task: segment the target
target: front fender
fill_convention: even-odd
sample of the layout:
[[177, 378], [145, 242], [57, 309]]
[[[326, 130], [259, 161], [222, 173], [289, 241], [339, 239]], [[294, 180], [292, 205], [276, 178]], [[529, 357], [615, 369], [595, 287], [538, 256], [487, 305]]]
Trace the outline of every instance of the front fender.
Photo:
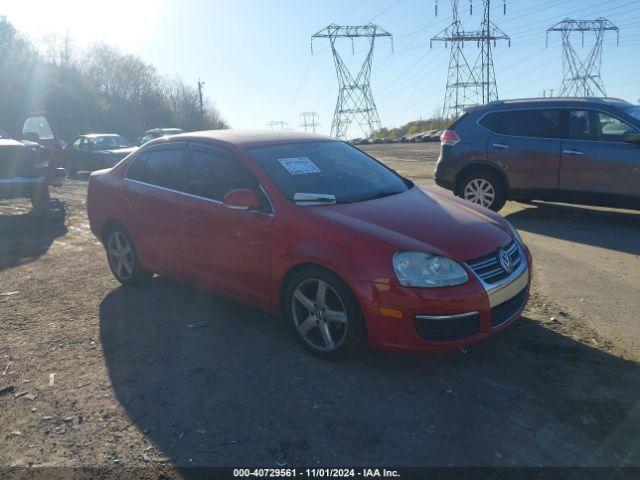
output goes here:
[[[317, 240], [305, 240], [277, 252], [274, 261], [274, 284], [278, 290], [273, 292], [273, 298], [278, 300], [278, 305], [286, 285], [287, 276], [296, 269], [305, 265], [316, 265], [331, 271], [340, 277], [355, 294], [358, 289], [358, 282], [375, 279], [385, 283], [391, 281], [392, 269], [392, 253], [384, 251], [380, 247], [361, 245], [356, 241], [352, 241], [348, 244], [332, 244]], [[367, 250], [367, 255], [362, 254], [363, 249]], [[388, 255], [388, 262], [383, 261]]]

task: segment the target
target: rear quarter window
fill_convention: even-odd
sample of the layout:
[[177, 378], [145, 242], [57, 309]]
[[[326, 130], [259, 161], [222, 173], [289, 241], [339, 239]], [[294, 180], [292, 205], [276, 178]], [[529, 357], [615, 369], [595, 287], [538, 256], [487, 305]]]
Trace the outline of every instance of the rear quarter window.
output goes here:
[[482, 118], [479, 122], [483, 127], [492, 132], [504, 135], [525, 137], [546, 138], [562, 138], [562, 111], [550, 109], [522, 109], [509, 111], [493, 112], [489, 113]]
[[127, 178], [145, 183], [175, 190], [181, 190], [184, 185], [184, 164], [185, 150], [181, 149], [171, 148], [172, 149], [153, 150], [149, 152], [143, 152], [135, 158], [132, 164], [127, 171]]

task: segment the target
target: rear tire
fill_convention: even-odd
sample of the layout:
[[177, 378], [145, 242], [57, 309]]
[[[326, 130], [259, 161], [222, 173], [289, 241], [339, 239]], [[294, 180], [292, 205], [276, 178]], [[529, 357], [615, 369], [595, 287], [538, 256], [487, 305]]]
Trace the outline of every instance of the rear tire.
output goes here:
[[134, 243], [126, 230], [121, 225], [113, 225], [107, 232], [105, 236], [105, 246], [108, 262], [111, 270], [116, 279], [123, 285], [137, 285], [148, 281], [152, 278], [153, 274], [142, 267]]
[[288, 283], [284, 301], [285, 314], [296, 331], [298, 338], [306, 349], [318, 357], [331, 360], [343, 358], [359, 351], [364, 344], [365, 336], [365, 327], [359, 304], [351, 289], [338, 276], [327, 270], [319, 267], [310, 267], [297, 272]]
[[507, 199], [505, 183], [497, 173], [485, 170], [479, 170], [466, 174], [456, 186], [455, 194], [460, 197], [466, 200], [497, 212], [505, 205]]

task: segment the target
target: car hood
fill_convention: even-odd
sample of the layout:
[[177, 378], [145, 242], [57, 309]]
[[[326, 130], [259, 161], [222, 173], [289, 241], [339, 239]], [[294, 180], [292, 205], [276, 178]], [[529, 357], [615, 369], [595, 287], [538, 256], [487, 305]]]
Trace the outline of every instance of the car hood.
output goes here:
[[422, 189], [415, 186], [408, 191], [388, 197], [350, 204], [313, 207], [314, 213], [324, 218], [341, 224], [369, 236], [374, 236], [400, 250], [417, 250], [446, 256], [462, 262], [486, 255], [509, 243], [513, 239], [506, 222], [496, 214], [447, 194], [440, 193], [430, 189]]

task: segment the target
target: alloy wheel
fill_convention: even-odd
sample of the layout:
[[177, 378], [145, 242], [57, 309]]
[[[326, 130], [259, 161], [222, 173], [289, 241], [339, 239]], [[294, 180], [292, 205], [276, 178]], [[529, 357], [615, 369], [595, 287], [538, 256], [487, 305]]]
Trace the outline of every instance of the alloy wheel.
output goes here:
[[293, 293], [291, 305], [295, 325], [298, 331], [307, 344], [319, 351], [328, 352], [335, 350], [341, 346], [346, 337], [348, 325], [348, 317], [345, 305], [341, 297], [331, 285], [324, 280], [312, 278], [300, 283]]
[[463, 194], [464, 199], [471, 202], [482, 206], [488, 208], [493, 204], [496, 194], [494, 187], [490, 182], [481, 178], [479, 179], [473, 179], [466, 184]]
[[127, 280], [131, 278], [133, 274], [133, 252], [130, 244], [125, 235], [118, 231], [114, 231], [109, 237], [108, 246], [107, 246], [109, 262], [111, 265], [113, 270], [120, 279]]

